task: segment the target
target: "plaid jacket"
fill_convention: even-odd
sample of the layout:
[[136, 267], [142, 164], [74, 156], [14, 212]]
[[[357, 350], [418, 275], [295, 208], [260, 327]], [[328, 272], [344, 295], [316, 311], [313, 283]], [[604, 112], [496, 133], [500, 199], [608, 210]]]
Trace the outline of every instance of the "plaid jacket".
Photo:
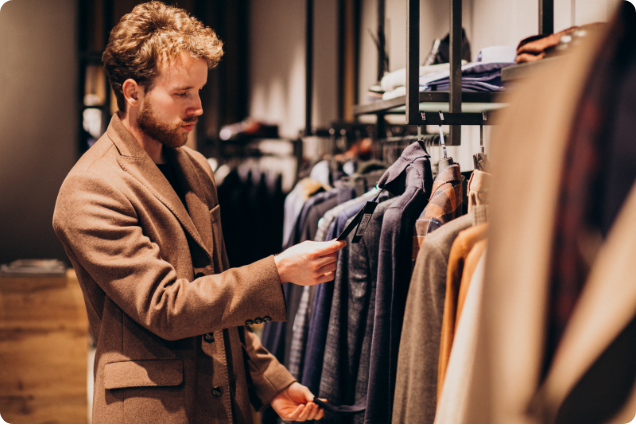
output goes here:
[[413, 252], [412, 257], [414, 263], [416, 260], [420, 247], [424, 240], [426, 235], [437, 229], [451, 220], [461, 215], [462, 197], [462, 178], [459, 164], [453, 164], [440, 172], [436, 178], [433, 184], [432, 194], [426, 207], [416, 222], [413, 240]]

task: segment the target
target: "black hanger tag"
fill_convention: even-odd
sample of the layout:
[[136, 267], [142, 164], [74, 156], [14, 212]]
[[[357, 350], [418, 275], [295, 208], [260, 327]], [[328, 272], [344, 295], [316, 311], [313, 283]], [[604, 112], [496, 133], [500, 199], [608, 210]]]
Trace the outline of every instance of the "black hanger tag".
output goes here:
[[338, 241], [345, 240], [349, 234], [355, 229], [354, 236], [351, 243], [358, 243], [365, 231], [372, 217], [374, 211], [378, 204], [376, 201], [368, 201], [355, 217], [343, 231], [337, 239]]

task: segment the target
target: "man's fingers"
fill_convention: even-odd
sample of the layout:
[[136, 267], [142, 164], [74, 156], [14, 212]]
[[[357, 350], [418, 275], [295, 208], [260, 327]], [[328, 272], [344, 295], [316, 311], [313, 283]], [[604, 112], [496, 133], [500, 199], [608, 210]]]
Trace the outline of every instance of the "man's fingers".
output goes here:
[[333, 262], [319, 268], [316, 273], [319, 275], [324, 275], [324, 274], [332, 272], [336, 270], [336, 264], [337, 263]]
[[320, 256], [323, 256], [331, 254], [336, 252], [346, 246], [346, 241], [339, 241], [335, 240], [331, 241], [320, 243], [324, 246], [318, 251]]
[[308, 420], [313, 420], [315, 419], [319, 409], [318, 405], [314, 404], [316, 403], [311, 403], [311, 410], [308, 416]]
[[290, 414], [286, 420], [289, 421], [296, 421], [302, 413], [305, 406], [301, 404], [302, 405], [298, 405], [296, 409]]
[[315, 417], [315, 420], [319, 420], [323, 418], [324, 416], [324, 409], [320, 408], [318, 412]]
[[334, 253], [329, 255], [319, 257], [315, 262], [318, 266], [323, 266], [331, 263], [335, 263], [337, 260], [337, 255], [338, 254]]
[[297, 420], [300, 421], [306, 421], [308, 418], [311, 411], [311, 405], [314, 403], [308, 403], [308, 404], [304, 406], [304, 408], [300, 414]]
[[330, 281], [334, 280], [335, 277], [333, 272], [329, 272], [321, 276], [317, 279], [317, 284], [320, 283], [330, 282]]

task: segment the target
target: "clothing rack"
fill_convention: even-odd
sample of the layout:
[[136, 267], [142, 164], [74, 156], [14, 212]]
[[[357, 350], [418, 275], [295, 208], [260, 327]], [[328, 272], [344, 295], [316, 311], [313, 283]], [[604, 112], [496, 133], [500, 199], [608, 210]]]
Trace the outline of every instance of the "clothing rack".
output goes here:
[[[450, 15], [450, 90], [446, 92], [419, 92], [419, 80], [420, 8], [420, 0], [407, 0], [407, 18], [406, 95], [387, 100], [354, 106], [354, 115], [375, 114], [378, 118], [377, 123], [379, 135], [380, 129], [384, 130], [384, 114], [404, 114], [408, 125], [450, 125], [450, 136], [446, 145], [461, 145], [461, 132], [459, 126], [466, 125], [492, 125], [494, 120], [487, 120], [493, 111], [506, 105], [497, 102], [499, 94], [487, 92], [480, 93], [462, 92], [461, 61], [462, 6], [461, 0], [451, 0]], [[539, 33], [545, 35], [553, 33], [554, 0], [538, 0], [539, 26]], [[448, 112], [444, 114], [444, 123], [436, 112], [447, 107], [444, 104], [448, 105]], [[472, 112], [463, 112], [463, 107], [468, 105]], [[481, 113], [488, 112], [488, 116]]]

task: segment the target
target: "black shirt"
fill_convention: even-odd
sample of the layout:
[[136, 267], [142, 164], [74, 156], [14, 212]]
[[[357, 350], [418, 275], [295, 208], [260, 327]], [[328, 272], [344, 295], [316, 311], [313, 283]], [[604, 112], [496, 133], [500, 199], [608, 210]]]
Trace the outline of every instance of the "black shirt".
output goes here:
[[185, 198], [185, 194], [181, 185], [178, 179], [175, 171], [173, 166], [168, 162], [164, 164], [156, 164], [159, 169], [164, 175], [173, 188], [176, 193], [179, 197], [186, 210], [188, 210], [187, 204]]

